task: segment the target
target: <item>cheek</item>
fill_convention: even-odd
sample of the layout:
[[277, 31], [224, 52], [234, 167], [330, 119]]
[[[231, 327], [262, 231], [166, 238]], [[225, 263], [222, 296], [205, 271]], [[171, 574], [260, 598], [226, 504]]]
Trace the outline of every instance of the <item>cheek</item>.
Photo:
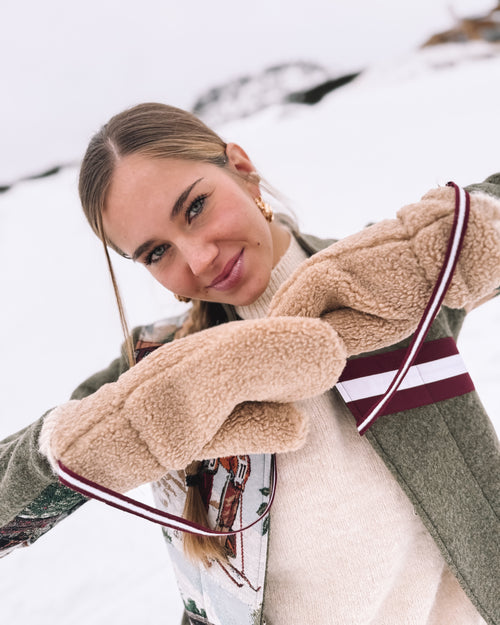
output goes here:
[[179, 272], [174, 270], [170, 268], [166, 269], [161, 267], [161, 263], [157, 266], [155, 265], [147, 266], [146, 269], [155, 280], [168, 290], [175, 293], [179, 286]]
[[254, 234], [255, 246], [258, 252], [266, 262], [272, 262], [273, 254], [273, 242], [272, 238], [271, 233], [266, 223], [265, 225], [260, 227]]
[[195, 297], [200, 294], [200, 284], [197, 279], [193, 276], [187, 264], [182, 263], [178, 263], [166, 268], [159, 268], [150, 272], [154, 279], [161, 284], [164, 288], [173, 293]]
[[255, 214], [253, 207], [249, 207], [238, 216], [232, 220], [232, 230], [235, 239], [240, 239], [245, 241], [251, 246], [261, 252], [266, 252], [272, 245], [271, 235], [267, 223], [262, 221], [259, 213]]

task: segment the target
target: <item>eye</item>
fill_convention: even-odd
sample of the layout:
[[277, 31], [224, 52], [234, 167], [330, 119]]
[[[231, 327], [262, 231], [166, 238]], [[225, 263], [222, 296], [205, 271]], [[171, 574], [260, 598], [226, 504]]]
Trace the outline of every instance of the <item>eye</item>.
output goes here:
[[185, 216], [188, 223], [190, 223], [194, 219], [200, 214], [201, 214], [204, 209], [207, 196], [205, 193], [196, 197], [190, 204], [185, 212]]
[[154, 248], [146, 257], [145, 261], [145, 265], [149, 266], [150, 265], [158, 262], [164, 255], [168, 251], [168, 247], [165, 243]]

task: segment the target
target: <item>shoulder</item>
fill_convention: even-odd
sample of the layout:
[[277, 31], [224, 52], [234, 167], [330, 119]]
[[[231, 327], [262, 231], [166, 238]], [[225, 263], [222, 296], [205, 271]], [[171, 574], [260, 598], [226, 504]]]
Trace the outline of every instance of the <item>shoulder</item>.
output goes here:
[[188, 311], [181, 315], [164, 318], [156, 321], [152, 323], [134, 328], [132, 334], [135, 345], [143, 342], [164, 344], [173, 340], [177, 331], [184, 323], [190, 311]]
[[301, 232], [296, 222], [290, 217], [282, 213], [278, 213], [277, 216], [278, 221], [288, 229], [292, 234], [302, 248], [308, 255], [312, 255], [318, 252], [336, 242], [339, 239], [329, 238], [324, 238]]
[[464, 188], [471, 193], [483, 193], [491, 196], [497, 199], [500, 199], [500, 173], [496, 173], [486, 178], [482, 183], [475, 183], [468, 186]]
[[134, 347], [136, 361], [140, 360], [160, 346], [170, 342], [175, 339], [177, 331], [181, 328], [189, 313], [189, 309], [185, 314], [179, 316], [164, 318], [147, 325], [136, 327], [132, 333], [132, 339]]

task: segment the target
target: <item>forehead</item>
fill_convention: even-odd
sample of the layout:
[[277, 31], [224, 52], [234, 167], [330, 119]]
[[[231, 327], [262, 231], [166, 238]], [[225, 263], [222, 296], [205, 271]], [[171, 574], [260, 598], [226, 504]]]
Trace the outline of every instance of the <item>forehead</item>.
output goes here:
[[144, 198], [145, 193], [150, 194], [159, 191], [163, 193], [170, 191], [174, 193], [183, 188], [183, 185], [190, 184], [190, 180], [205, 172], [213, 166], [207, 163], [167, 158], [154, 158], [137, 154], [126, 156], [117, 163], [113, 172], [109, 189], [107, 194], [105, 210], [116, 201], [121, 201], [139, 194]]

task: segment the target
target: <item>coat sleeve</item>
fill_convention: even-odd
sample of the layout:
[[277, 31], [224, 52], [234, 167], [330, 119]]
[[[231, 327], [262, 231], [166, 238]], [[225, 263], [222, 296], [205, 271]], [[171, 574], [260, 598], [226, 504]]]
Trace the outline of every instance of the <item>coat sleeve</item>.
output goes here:
[[[497, 173], [490, 176], [480, 183], [474, 183], [464, 188], [470, 193], [485, 193], [499, 200], [500, 200], [500, 173]], [[469, 304], [466, 308], [467, 312], [489, 300], [496, 296], [500, 295], [500, 285], [498, 285], [496, 289], [490, 294], [473, 303]], [[500, 232], [500, 221], [497, 225], [497, 228]]]
[[476, 183], [469, 185], [464, 188], [471, 193], [480, 192], [486, 193], [500, 200], [500, 172], [490, 176], [480, 183]]
[[[46, 458], [39, 452], [39, 439], [44, 419], [49, 412], [27, 427], [0, 442], [0, 557], [19, 546], [27, 546], [35, 541], [60, 521], [78, 508], [86, 501], [84, 497], [59, 483]], [[105, 369], [87, 379], [72, 393], [72, 398], [81, 398], [91, 394], [107, 382], [114, 382], [128, 367], [127, 360], [124, 353], [118, 358]]]

